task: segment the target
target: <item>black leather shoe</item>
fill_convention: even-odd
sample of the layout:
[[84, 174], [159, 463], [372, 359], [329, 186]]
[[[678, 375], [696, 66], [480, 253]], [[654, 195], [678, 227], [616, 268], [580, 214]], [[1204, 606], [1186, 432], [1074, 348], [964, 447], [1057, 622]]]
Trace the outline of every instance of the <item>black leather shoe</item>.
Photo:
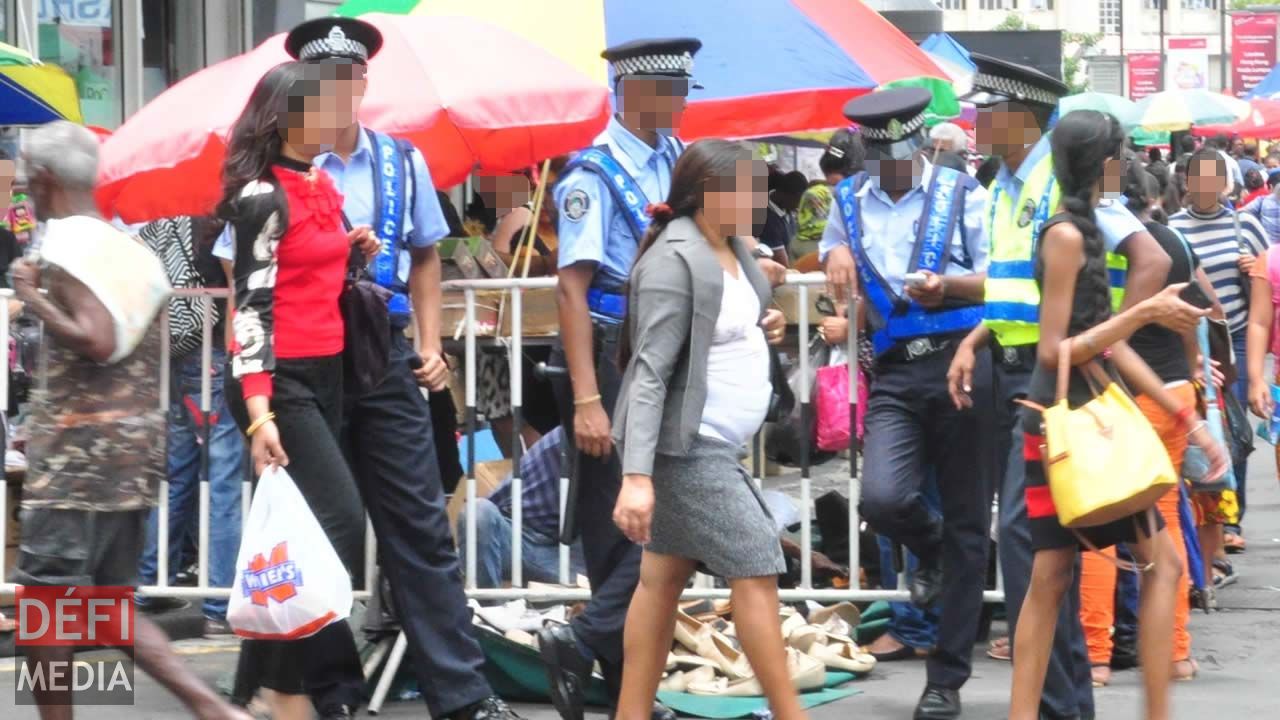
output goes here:
[[959, 691], [935, 686], [927, 686], [915, 710], [913, 720], [957, 720], [961, 714], [961, 704]]
[[521, 716], [517, 714], [500, 698], [496, 696], [490, 696], [451, 715], [452, 720], [522, 720]]
[[912, 604], [921, 609], [928, 609], [934, 607], [940, 599], [943, 589], [943, 573], [940, 555], [927, 562], [922, 560], [912, 576], [909, 589]]
[[335, 705], [333, 706], [328, 706], [320, 711], [319, 716], [320, 720], [352, 720], [353, 716], [353, 709], [345, 705]]
[[545, 665], [553, 704], [563, 720], [584, 720], [585, 693], [590, 680], [592, 669], [592, 661], [583, 656], [578, 647], [575, 636], [569, 625], [548, 624], [538, 631], [538, 643], [540, 655]]

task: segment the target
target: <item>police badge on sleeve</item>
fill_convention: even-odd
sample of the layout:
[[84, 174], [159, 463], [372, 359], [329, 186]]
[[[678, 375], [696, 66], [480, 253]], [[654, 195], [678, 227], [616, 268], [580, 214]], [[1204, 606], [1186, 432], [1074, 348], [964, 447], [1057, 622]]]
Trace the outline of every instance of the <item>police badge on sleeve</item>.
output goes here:
[[590, 202], [589, 197], [585, 191], [581, 189], [576, 189], [569, 192], [565, 197], [562, 204], [562, 210], [564, 215], [570, 220], [574, 222], [580, 221], [586, 214], [589, 208]]

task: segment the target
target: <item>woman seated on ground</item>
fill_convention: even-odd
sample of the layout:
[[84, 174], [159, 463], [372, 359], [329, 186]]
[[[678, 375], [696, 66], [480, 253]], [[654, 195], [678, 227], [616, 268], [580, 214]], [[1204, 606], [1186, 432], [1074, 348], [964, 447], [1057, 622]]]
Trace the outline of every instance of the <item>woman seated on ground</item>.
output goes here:
[[[1112, 318], [1106, 252], [1093, 213], [1104, 191], [1118, 192], [1122, 186], [1124, 133], [1114, 117], [1093, 111], [1075, 111], [1062, 119], [1052, 135], [1052, 151], [1062, 198], [1059, 212], [1042, 227], [1034, 273], [1041, 292], [1039, 358], [1030, 382], [1029, 400], [1043, 407], [1054, 403], [1061, 343], [1070, 342], [1069, 362], [1074, 366], [1098, 361], [1109, 375], [1121, 374], [1133, 389], [1176, 418], [1187, 438], [1206, 450], [1217, 475], [1226, 469], [1227, 458], [1191, 405], [1182, 405], [1126, 341], [1136, 330], [1155, 322], [1183, 334], [1208, 312], [1191, 307], [1177, 297], [1185, 284], [1174, 285]], [[1084, 539], [1096, 548], [1127, 542], [1142, 571], [1139, 650], [1146, 692], [1146, 718], [1164, 720], [1169, 717], [1169, 691], [1175, 606], [1181, 567], [1176, 549], [1160, 515], [1151, 511], [1074, 532], [1059, 525], [1039, 448], [1043, 433], [1039, 411], [1025, 412], [1027, 493], [1034, 557], [1031, 581], [1016, 630], [1010, 720], [1037, 720], [1056, 621], [1064, 595], [1072, 588], [1076, 557]], [[1094, 396], [1083, 373], [1072, 368], [1067, 398], [1074, 408], [1087, 403]]]

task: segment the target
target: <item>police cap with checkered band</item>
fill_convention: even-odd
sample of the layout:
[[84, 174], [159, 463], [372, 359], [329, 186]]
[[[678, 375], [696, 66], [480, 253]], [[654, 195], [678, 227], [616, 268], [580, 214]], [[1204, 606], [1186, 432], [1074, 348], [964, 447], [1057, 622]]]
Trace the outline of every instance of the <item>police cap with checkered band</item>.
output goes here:
[[976, 64], [976, 71], [972, 81], [972, 91], [961, 99], [982, 108], [1008, 102], [1013, 102], [1029, 106], [1056, 107], [1060, 99], [1068, 93], [1068, 87], [1062, 82], [1036, 69], [990, 56], [973, 53], [970, 58]]
[[909, 159], [924, 143], [925, 110], [932, 100], [932, 94], [927, 88], [905, 87], [872, 92], [858, 97], [848, 102], [843, 109], [843, 115], [860, 127], [860, 134], [866, 147], [868, 159], [883, 159], [902, 160]]
[[610, 65], [615, 84], [626, 77], [661, 77], [682, 78], [690, 80], [692, 89], [701, 89], [701, 85], [692, 82], [694, 56], [702, 47], [701, 41], [693, 38], [667, 38], [635, 40], [606, 49], [601, 55]]
[[344, 60], [364, 64], [378, 53], [383, 43], [382, 35], [376, 27], [360, 19], [340, 17], [325, 17], [311, 20], [297, 26], [290, 31], [285, 42], [285, 48], [289, 55], [300, 61], [311, 62], [330, 60]]

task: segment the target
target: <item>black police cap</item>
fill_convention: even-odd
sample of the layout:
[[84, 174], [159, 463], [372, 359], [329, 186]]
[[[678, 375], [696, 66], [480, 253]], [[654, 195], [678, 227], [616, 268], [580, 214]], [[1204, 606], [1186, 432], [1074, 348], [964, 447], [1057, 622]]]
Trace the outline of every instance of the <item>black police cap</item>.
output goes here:
[[378, 53], [383, 43], [382, 35], [376, 27], [360, 19], [340, 17], [323, 17], [302, 23], [290, 31], [285, 42], [285, 48], [289, 55], [300, 61], [316, 61], [330, 59], [348, 60], [364, 64]]
[[899, 142], [922, 131], [925, 123], [924, 111], [932, 100], [932, 93], [927, 89], [915, 87], [903, 87], [868, 93], [849, 101], [842, 110], [845, 117], [859, 125], [862, 137], [866, 143], [890, 144]]
[[[641, 39], [610, 47], [602, 52], [601, 56], [610, 63], [615, 81], [628, 76], [661, 76], [693, 78], [693, 57], [702, 47], [701, 41], [694, 38], [668, 38], [664, 39]], [[694, 83], [693, 88], [701, 87]]]
[[1034, 68], [987, 55], [972, 53], [971, 60], [976, 64], [976, 70], [972, 83], [972, 90], [962, 99], [979, 106], [990, 106], [1005, 102], [1015, 102], [1023, 104], [1056, 107], [1060, 99], [1068, 93], [1068, 87], [1062, 82]]

